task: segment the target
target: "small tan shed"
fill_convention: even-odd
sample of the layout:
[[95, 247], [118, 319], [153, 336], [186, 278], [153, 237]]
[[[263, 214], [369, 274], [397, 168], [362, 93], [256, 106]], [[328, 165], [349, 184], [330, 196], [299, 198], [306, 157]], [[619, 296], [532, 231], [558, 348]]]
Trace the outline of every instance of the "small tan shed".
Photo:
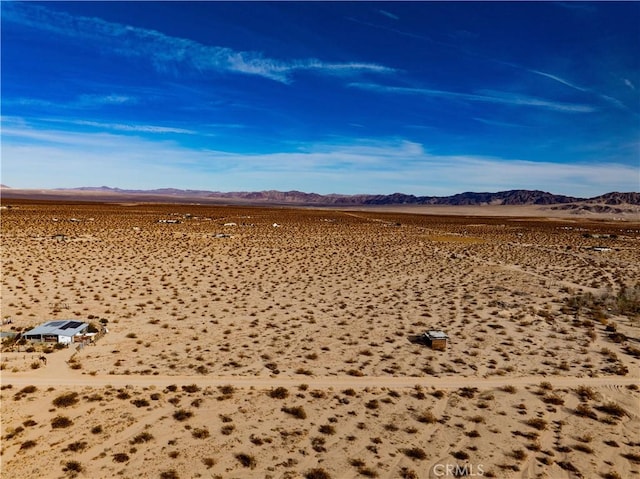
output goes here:
[[447, 342], [449, 338], [443, 331], [435, 330], [429, 330], [423, 334], [423, 338], [426, 344], [430, 346], [435, 350], [446, 350]]

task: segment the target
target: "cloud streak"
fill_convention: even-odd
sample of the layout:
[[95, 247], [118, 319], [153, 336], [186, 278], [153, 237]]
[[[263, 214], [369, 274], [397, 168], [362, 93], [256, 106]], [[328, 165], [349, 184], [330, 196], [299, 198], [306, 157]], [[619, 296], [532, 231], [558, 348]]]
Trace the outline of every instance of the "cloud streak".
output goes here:
[[4, 183], [14, 187], [38, 188], [88, 186], [98, 184], [107, 184], [124, 188], [153, 188], [165, 186], [226, 191], [240, 190], [293, 189], [322, 193], [392, 193], [397, 191], [419, 195], [444, 195], [468, 191], [496, 191], [516, 188], [537, 189], [579, 196], [593, 196], [609, 191], [632, 191], [637, 188], [637, 167], [609, 162], [562, 164], [468, 155], [433, 155], [420, 143], [400, 138], [392, 138], [375, 141], [345, 137], [341, 141], [292, 146], [289, 150], [262, 154], [245, 154], [201, 148], [188, 148], [174, 141], [157, 141], [140, 136], [109, 133], [86, 133], [79, 135], [73, 131], [37, 129], [15, 117], [2, 132], [3, 148], [2, 174]]
[[205, 45], [189, 39], [167, 36], [160, 32], [106, 21], [96, 18], [78, 17], [39, 6], [31, 5], [27, 2], [12, 2], [3, 4], [2, 10], [3, 20], [62, 36], [71, 37], [82, 42], [93, 42], [117, 55], [150, 61], [156, 70], [163, 73], [187, 69], [193, 72], [212, 73], [233, 73], [257, 76], [284, 83], [291, 83], [293, 73], [307, 71], [328, 75], [351, 76], [363, 73], [393, 73], [393, 69], [378, 64], [357, 62], [332, 63], [313, 58], [308, 59], [281, 60], [265, 57], [259, 52], [236, 51], [227, 47]]
[[458, 100], [499, 104], [515, 106], [522, 106], [533, 107], [556, 111], [574, 113], [590, 113], [595, 111], [594, 107], [587, 105], [571, 103], [556, 102], [524, 95], [517, 95], [509, 94], [487, 90], [479, 93], [466, 93], [443, 90], [420, 88], [390, 86], [371, 83], [364, 83], [354, 82], [347, 85], [350, 87], [365, 90], [383, 93], [393, 93], [409, 95], [416, 95], [426, 97]]

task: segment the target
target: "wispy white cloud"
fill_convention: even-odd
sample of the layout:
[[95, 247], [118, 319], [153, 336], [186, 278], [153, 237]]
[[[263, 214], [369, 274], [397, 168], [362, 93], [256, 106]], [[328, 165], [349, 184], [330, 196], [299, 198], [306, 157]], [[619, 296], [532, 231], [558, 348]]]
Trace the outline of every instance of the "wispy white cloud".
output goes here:
[[531, 73], [547, 78], [564, 85], [577, 91], [590, 93], [619, 109], [628, 110], [627, 106], [619, 100], [611, 96], [596, 91], [590, 88], [583, 87], [556, 75], [541, 71], [538, 70], [525, 68], [525, 70]]
[[349, 84], [350, 87], [379, 92], [417, 95], [427, 97], [444, 98], [476, 102], [483, 102], [516, 106], [521, 106], [534, 107], [563, 112], [584, 113], [589, 113], [595, 111], [595, 108], [589, 105], [559, 102], [542, 99], [525, 95], [516, 95], [508, 93], [487, 90], [479, 93], [465, 93], [433, 89], [390, 86], [371, 83], [361, 83], [355, 82]]
[[280, 60], [266, 57], [259, 52], [236, 51], [230, 48], [204, 45], [198, 42], [183, 38], [172, 37], [157, 31], [109, 22], [96, 18], [74, 16], [45, 7], [32, 5], [27, 2], [12, 2], [3, 4], [3, 20], [63, 36], [72, 37], [82, 42], [92, 42], [111, 52], [125, 57], [141, 59], [150, 61], [158, 71], [167, 72], [188, 69], [192, 72], [228, 72], [259, 76], [283, 83], [292, 82], [291, 75], [301, 71], [310, 71], [330, 75], [356, 75], [364, 72], [391, 73], [393, 69], [378, 64], [357, 62], [334, 63], [312, 58], [308, 59]]
[[526, 69], [530, 72], [550, 79], [574, 89], [585, 92], [590, 90], [586, 88], [581, 87], [562, 78], [556, 75], [555, 75], [537, 70], [531, 69]]
[[382, 9], [379, 9], [378, 12], [383, 15], [391, 19], [395, 20], [399, 20], [399, 17], [396, 15], [392, 13]]
[[161, 186], [228, 191], [236, 190], [293, 189], [323, 193], [391, 193], [398, 191], [419, 195], [443, 195], [469, 191], [495, 191], [516, 188], [537, 189], [579, 196], [593, 196], [609, 191], [637, 191], [637, 167], [612, 162], [563, 164], [466, 155], [435, 155], [419, 143], [400, 138], [391, 138], [377, 141], [344, 138], [333, 142], [299, 145], [284, 151], [266, 154], [242, 154], [233, 152], [190, 148], [173, 141], [157, 141], [143, 136], [108, 133], [87, 133], [80, 135], [72, 131], [37, 129], [14, 118], [2, 132], [3, 150], [2, 175], [4, 183], [16, 187], [69, 187], [104, 184], [126, 188], [153, 188]]
[[86, 94], [82, 94], [68, 101], [55, 101], [36, 98], [26, 98], [22, 97], [14, 98], [2, 98], [5, 104], [17, 105], [30, 107], [51, 108], [68, 110], [69, 109], [88, 109], [99, 108], [103, 106], [134, 105], [139, 102], [138, 98], [129, 95], [113, 94], [108, 95]]
[[89, 106], [112, 105], [133, 104], [138, 103], [138, 99], [127, 95], [112, 94], [106, 95], [83, 94], [78, 97], [76, 103], [80, 106], [84, 105]]
[[124, 123], [110, 123], [85, 120], [66, 120], [52, 119], [48, 121], [92, 127], [109, 130], [130, 132], [151, 133], [156, 133], [161, 134], [165, 133], [186, 134], [196, 134], [196, 131], [182, 128], [153, 125], [132, 124]]

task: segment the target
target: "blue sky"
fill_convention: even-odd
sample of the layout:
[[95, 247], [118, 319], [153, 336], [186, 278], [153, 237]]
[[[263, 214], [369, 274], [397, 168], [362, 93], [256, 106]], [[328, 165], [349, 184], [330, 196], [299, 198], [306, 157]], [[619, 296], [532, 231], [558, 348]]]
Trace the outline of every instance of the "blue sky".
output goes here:
[[165, 187], [224, 191], [293, 190], [321, 193], [406, 193], [420, 195], [445, 195], [468, 191], [495, 191], [520, 188], [591, 197], [609, 191], [640, 191], [640, 3], [464, 2], [6, 2], [2, 2], [2, 183], [17, 188], [47, 188], [109, 185], [114, 187], [147, 189]]

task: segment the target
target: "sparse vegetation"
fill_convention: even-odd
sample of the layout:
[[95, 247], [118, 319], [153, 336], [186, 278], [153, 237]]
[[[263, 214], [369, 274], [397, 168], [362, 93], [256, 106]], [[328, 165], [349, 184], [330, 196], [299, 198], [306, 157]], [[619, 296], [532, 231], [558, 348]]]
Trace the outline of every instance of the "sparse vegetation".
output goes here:
[[57, 397], [52, 401], [54, 406], [62, 408], [73, 406], [79, 402], [78, 396], [78, 392], [72, 392], [66, 393], [61, 395]]
[[67, 417], [65, 416], [57, 416], [51, 420], [51, 427], [55, 429], [60, 428], [66, 428], [72, 425], [73, 421]]
[[234, 455], [234, 456], [238, 461], [243, 466], [247, 468], [253, 469], [256, 467], [257, 463], [255, 459], [252, 455], [250, 455], [243, 453], [239, 453]]
[[282, 407], [281, 410], [286, 413], [291, 415], [298, 419], [306, 419], [307, 415], [303, 407], [301, 406], [296, 406], [292, 407]]
[[403, 453], [408, 457], [415, 460], [423, 460], [427, 458], [427, 455], [425, 451], [421, 448], [417, 447], [412, 447], [414, 448], [408, 448], [403, 450]]
[[[125, 477], [142, 464], [149, 478], [174, 470], [182, 477], [270, 476], [320, 478], [347, 475], [413, 478], [429, 475], [433, 460], [485, 465], [484, 477], [561, 472], [572, 477], [571, 462], [584, 477], [628, 475], [635, 465], [637, 417], [630, 409], [638, 397], [637, 386], [615, 375], [634, 368], [638, 359], [637, 317], [618, 313], [628, 307], [570, 308], [565, 299], [599, 291], [614, 297], [640, 277], [637, 231], [620, 234], [610, 255], [593, 253], [578, 227], [606, 231], [630, 227], [629, 222], [601, 223], [577, 216], [568, 222], [531, 219], [436, 217], [405, 212], [304, 210], [205, 205], [71, 205], [55, 203], [2, 213], [3, 263], [2, 312], [14, 320], [3, 329], [19, 333], [44, 317], [89, 319], [100, 330], [106, 315], [111, 335], [77, 352], [70, 366], [82, 363], [82, 369], [63, 372], [78, 379], [78, 386], [46, 385], [72, 350], [25, 342], [2, 356], [2, 461], [15, 477], [28, 477], [29, 469], [52, 463], [51, 474], [63, 477], [64, 460], [78, 459], [84, 468], [77, 476], [107, 475]], [[438, 352], [412, 339], [430, 328], [442, 328], [452, 339], [446, 351]], [[212, 239], [226, 221], [237, 221], [232, 237], [220, 241]], [[51, 220], [71, 215], [96, 218], [94, 223], [65, 224]], [[59, 229], [69, 230], [64, 244], [38, 238]], [[60, 413], [70, 422], [60, 430], [52, 425]], [[247, 469], [237, 452], [254, 459], [254, 470]], [[169, 226], [155, 221], [175, 217], [183, 222]], [[218, 388], [218, 377], [234, 377]], [[29, 365], [37, 360], [41, 368], [32, 372]]]

